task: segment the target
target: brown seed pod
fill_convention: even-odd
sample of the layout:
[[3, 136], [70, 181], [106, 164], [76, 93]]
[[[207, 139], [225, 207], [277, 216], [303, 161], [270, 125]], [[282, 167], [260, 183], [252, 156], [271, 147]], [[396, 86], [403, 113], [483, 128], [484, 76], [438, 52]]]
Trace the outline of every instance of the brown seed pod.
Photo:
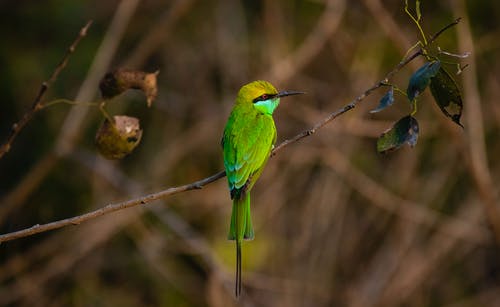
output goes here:
[[99, 85], [102, 97], [105, 99], [110, 99], [124, 92], [129, 89], [138, 89], [143, 91], [146, 97], [148, 108], [157, 97], [157, 78], [159, 71], [152, 73], [148, 73], [141, 71], [122, 69], [116, 69], [116, 70], [106, 73]]
[[118, 115], [113, 117], [114, 123], [110, 123], [108, 119], [105, 120], [97, 131], [95, 140], [97, 148], [101, 155], [108, 159], [121, 159], [132, 152], [140, 142], [142, 135], [142, 131], [140, 128], [139, 120], [135, 117], [123, 116]]

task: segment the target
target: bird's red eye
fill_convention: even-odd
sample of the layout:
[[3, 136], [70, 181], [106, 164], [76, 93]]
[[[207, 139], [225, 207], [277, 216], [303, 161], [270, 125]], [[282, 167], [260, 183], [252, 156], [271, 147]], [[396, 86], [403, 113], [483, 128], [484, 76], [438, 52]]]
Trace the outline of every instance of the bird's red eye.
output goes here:
[[277, 95], [269, 94], [262, 94], [262, 95], [258, 97], [253, 100], [253, 103], [256, 103], [260, 101], [265, 101], [273, 98]]

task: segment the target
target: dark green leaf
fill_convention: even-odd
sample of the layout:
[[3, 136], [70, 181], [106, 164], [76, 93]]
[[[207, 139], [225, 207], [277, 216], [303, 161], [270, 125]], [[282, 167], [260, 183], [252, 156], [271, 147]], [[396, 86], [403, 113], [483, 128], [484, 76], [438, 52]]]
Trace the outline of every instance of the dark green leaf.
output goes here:
[[397, 122], [387, 131], [382, 134], [377, 141], [377, 151], [381, 153], [385, 153], [399, 149], [403, 145], [407, 143], [412, 147], [416, 145], [418, 137], [419, 129], [418, 123], [416, 119], [409, 115], [404, 117]]
[[392, 86], [389, 91], [382, 97], [377, 108], [373, 110], [370, 111], [370, 113], [376, 113], [381, 111], [389, 106], [393, 104], [394, 100], [394, 90]]
[[413, 101], [418, 95], [422, 93], [429, 84], [432, 77], [434, 77], [438, 72], [441, 66], [439, 61], [434, 61], [432, 62], [428, 62], [418, 69], [410, 78], [409, 83], [407, 89], [407, 95], [410, 101]]
[[460, 91], [457, 85], [454, 80], [451, 76], [444, 68], [440, 68], [437, 74], [431, 79], [430, 88], [432, 94], [436, 102], [444, 114], [457, 124], [463, 128], [463, 126], [460, 122], [460, 118], [462, 113], [463, 105]]

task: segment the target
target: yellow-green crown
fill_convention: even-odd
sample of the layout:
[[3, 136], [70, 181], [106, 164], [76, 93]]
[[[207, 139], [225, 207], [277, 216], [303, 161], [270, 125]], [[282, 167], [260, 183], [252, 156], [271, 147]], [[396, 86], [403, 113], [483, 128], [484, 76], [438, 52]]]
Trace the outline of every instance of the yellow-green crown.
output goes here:
[[278, 94], [278, 92], [274, 86], [270, 83], [266, 81], [261, 80], [257, 80], [247, 84], [243, 86], [240, 90], [238, 94], [238, 100], [250, 101], [250, 102], [259, 97], [265, 94], [272, 95]]

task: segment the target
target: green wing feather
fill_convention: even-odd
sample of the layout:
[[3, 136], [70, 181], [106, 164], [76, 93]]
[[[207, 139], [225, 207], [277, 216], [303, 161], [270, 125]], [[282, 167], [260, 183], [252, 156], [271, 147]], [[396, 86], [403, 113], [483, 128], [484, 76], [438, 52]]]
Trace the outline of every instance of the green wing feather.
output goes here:
[[231, 115], [225, 130], [223, 139], [224, 149], [224, 162], [230, 190], [234, 193], [234, 191], [245, 187], [243, 192], [248, 191], [258, 178], [261, 170], [269, 157], [272, 146], [276, 138], [276, 129], [271, 116], [264, 115], [256, 111], [250, 112], [239, 112], [236, 108]]

